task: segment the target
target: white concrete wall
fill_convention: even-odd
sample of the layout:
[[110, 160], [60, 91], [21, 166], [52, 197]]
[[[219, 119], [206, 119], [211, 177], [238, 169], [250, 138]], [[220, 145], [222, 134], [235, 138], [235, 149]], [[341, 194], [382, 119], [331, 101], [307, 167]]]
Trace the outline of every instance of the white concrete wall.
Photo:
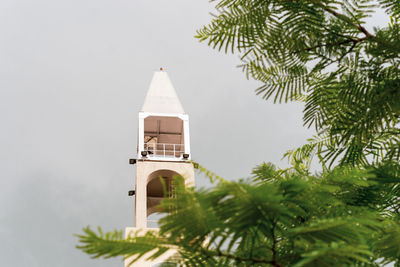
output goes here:
[[[155, 264], [162, 263], [166, 261], [176, 253], [176, 250], [170, 250], [165, 253], [161, 256], [156, 259], [157, 260], [149, 261], [145, 259], [151, 255], [151, 253], [146, 254], [140, 259], [134, 263], [130, 265], [129, 265], [131, 262], [133, 258], [134, 257], [130, 257], [124, 260], [124, 266], [127, 267], [151, 267], [155, 265]], [[131, 235], [133, 235], [139, 231], [139, 234], [143, 234], [143, 235], [148, 231], [158, 231], [158, 229], [156, 228], [150, 228], [144, 229], [133, 227], [127, 227], [125, 230], [125, 238], [126, 238]]]
[[[176, 172], [185, 178], [185, 182], [187, 186], [194, 186], [194, 168], [192, 163], [184, 162], [148, 161], [139, 161], [137, 163], [135, 201], [135, 227], [126, 227], [125, 234], [126, 237], [134, 233], [140, 229], [142, 234], [149, 230], [159, 230], [156, 228], [147, 228], [147, 185], [150, 179], [154, 177], [154, 172], [165, 170]], [[146, 261], [145, 257], [131, 266], [132, 267], [149, 267], [155, 264], [163, 262], [175, 253], [174, 251], [170, 251], [155, 261]], [[125, 260], [125, 266], [127, 266], [130, 262], [129, 258]]]

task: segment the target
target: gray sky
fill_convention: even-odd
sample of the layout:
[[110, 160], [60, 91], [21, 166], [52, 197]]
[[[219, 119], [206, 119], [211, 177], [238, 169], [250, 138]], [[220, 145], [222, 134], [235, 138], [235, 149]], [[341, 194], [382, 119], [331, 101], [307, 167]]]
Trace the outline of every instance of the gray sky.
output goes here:
[[[246, 80], [244, 74], [235, 66], [239, 64], [238, 56], [219, 53], [194, 39], [195, 30], [210, 20], [211, 5], [208, 1], [160, 0], [78, 0], [61, 1], [47, 0], [2, 0], [0, 4], [0, 207], [0, 266], [123, 266], [121, 259], [105, 260], [93, 260], [73, 247], [78, 243], [72, 233], [80, 233], [82, 227], [100, 225], [107, 230], [118, 229], [133, 225], [133, 198], [127, 197], [127, 191], [134, 186], [134, 167], [128, 164], [128, 159], [135, 157], [137, 124], [137, 117], [154, 71], [161, 67], [167, 70], [183, 105], [190, 118], [192, 152], [194, 160], [229, 179], [247, 177], [254, 166], [266, 160], [284, 166], [287, 162], [280, 162], [283, 152], [302, 144], [313, 132], [302, 127], [302, 106], [298, 104], [274, 105], [261, 99], [254, 94], [257, 83]], [[206, 184], [204, 178], [197, 176], [198, 187]]]

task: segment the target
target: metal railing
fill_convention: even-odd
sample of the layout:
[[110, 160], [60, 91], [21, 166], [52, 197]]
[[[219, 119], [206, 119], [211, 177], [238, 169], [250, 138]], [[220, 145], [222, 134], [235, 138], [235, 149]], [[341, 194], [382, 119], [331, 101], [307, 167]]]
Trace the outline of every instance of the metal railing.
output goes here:
[[178, 144], [158, 143], [144, 143], [144, 151], [146, 151], [148, 157], [160, 157], [169, 158], [167, 157], [180, 158], [184, 153], [184, 144]]

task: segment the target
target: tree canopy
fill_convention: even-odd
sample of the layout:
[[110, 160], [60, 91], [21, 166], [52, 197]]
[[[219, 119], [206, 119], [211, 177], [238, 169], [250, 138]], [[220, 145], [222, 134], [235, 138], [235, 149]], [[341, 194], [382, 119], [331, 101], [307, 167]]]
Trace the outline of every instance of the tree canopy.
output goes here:
[[[399, 66], [400, 40], [399, 36], [400, 2], [396, 0], [359, 1], [353, 0], [301, 0], [219, 0], [216, 6], [216, 13], [211, 22], [197, 32], [197, 38], [215, 48], [240, 55], [242, 69], [248, 77], [260, 81], [262, 85], [255, 91], [258, 95], [276, 102], [304, 101], [304, 125], [315, 128], [318, 133], [303, 146], [286, 153], [291, 163], [289, 169], [280, 169], [267, 162], [255, 167], [248, 179], [234, 182], [222, 179], [196, 163], [197, 169], [211, 179], [214, 184], [213, 188], [196, 190], [184, 186], [183, 177], [175, 177], [173, 198], [164, 198], [161, 207], [164, 217], [159, 221], [160, 231], [150, 231], [143, 235], [138, 234], [124, 239], [120, 231], [105, 233], [87, 228], [79, 236], [79, 249], [95, 257], [133, 256], [134, 260], [144, 256], [155, 258], [173, 248], [178, 254], [170, 260], [184, 266], [378, 266], [390, 263], [400, 266], [400, 131], [399, 127], [400, 109], [400, 70]], [[364, 23], [378, 9], [385, 10], [390, 22], [386, 27], [369, 29]], [[323, 168], [321, 173], [311, 174], [309, 168], [311, 158], [316, 155]]]
[[[346, 1], [329, 0], [325, 1], [305, 0], [300, 1], [286, 0], [265, 1], [255, 0], [222, 0], [217, 3], [217, 13], [211, 23], [198, 31], [197, 37], [202, 41], [207, 41], [210, 46], [226, 52], [239, 53], [241, 57], [243, 70], [248, 76], [263, 83], [255, 92], [266, 99], [272, 98], [276, 102], [305, 101], [304, 124], [315, 127], [318, 135], [309, 142], [314, 151], [322, 155], [324, 160], [333, 163], [338, 158], [341, 163], [354, 164], [365, 164], [387, 159], [400, 160], [400, 131], [398, 127], [400, 112], [400, 71], [399, 67], [400, 35], [398, 21], [400, 17], [400, 2], [395, 0], [365, 1], [360, 0]], [[374, 28], [372, 32], [366, 29], [365, 22], [378, 9], [384, 9], [390, 18], [390, 23], [384, 28]]]

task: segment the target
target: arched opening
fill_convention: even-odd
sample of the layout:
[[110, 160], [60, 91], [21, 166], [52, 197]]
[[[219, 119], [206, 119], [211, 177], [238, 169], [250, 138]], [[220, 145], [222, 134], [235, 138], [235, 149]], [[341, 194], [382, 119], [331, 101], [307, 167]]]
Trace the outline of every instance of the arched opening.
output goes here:
[[[162, 211], [158, 207], [164, 197], [173, 197], [173, 176], [180, 176], [177, 172], [170, 170], [163, 169], [165, 170], [159, 170], [152, 173], [148, 176], [147, 183], [147, 217], [156, 212]], [[164, 184], [165, 186], [167, 196], [164, 194]]]

